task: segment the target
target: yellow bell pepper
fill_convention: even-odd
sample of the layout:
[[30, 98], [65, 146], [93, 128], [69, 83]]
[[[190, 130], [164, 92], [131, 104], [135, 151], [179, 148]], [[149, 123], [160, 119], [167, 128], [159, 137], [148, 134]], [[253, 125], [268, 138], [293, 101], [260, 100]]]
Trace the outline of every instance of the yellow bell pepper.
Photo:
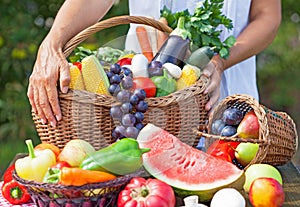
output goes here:
[[55, 164], [56, 160], [54, 152], [49, 149], [34, 152], [34, 146], [33, 148], [32, 140], [28, 139], [30, 140], [26, 140], [26, 144], [28, 148], [29, 155], [23, 158], [16, 160], [15, 165], [15, 169], [18, 176], [26, 180], [31, 180], [39, 182], [42, 182], [45, 175], [49, 167]]

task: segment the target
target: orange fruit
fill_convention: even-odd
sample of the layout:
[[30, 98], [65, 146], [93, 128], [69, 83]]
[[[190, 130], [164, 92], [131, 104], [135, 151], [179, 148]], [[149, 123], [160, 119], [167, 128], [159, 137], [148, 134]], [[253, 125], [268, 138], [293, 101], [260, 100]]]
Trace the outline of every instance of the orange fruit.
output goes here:
[[57, 158], [59, 155], [61, 151], [58, 147], [53, 144], [47, 143], [41, 143], [37, 145], [36, 145], [34, 149], [36, 151], [44, 150], [46, 149], [50, 149], [55, 155], [57, 161]]

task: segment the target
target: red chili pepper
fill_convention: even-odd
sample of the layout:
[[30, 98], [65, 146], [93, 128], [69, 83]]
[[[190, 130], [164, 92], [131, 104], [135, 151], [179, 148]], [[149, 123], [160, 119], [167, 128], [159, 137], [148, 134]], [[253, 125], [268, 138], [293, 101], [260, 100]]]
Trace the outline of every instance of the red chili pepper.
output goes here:
[[14, 180], [12, 180], [8, 182], [3, 184], [2, 189], [2, 194], [5, 199], [10, 203], [15, 205], [17, 204], [21, 204], [26, 203], [31, 199], [30, 195], [27, 191], [26, 187], [23, 186], [18, 183]]
[[73, 65], [77, 66], [80, 71], [81, 71], [82, 67], [82, 63], [80, 62], [73, 62]]

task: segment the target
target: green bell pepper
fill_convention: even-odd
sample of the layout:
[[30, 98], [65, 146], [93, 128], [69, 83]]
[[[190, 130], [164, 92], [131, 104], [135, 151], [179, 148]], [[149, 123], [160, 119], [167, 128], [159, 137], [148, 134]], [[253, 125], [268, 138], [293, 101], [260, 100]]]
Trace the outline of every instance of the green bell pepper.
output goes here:
[[169, 77], [167, 72], [164, 68], [163, 75], [164, 76], [153, 76], [151, 79], [154, 83], [156, 86], [156, 97], [166, 96], [176, 91], [176, 80], [171, 77]]
[[150, 151], [150, 148], [139, 148], [139, 144], [135, 139], [131, 138], [124, 138], [116, 142], [89, 155], [81, 162], [80, 168], [87, 170], [97, 170], [111, 173], [117, 175], [123, 175], [135, 172], [137, 170], [142, 167], [143, 162], [142, 159], [142, 154], [146, 152]]

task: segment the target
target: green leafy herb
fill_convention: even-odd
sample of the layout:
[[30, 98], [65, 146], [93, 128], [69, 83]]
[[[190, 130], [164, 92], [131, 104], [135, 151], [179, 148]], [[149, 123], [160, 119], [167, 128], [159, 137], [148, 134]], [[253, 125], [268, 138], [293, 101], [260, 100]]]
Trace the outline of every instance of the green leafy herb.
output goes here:
[[229, 51], [230, 47], [232, 47], [236, 40], [234, 36], [230, 36], [222, 42], [220, 39], [220, 34], [222, 31], [220, 28], [221, 25], [229, 30], [233, 28], [232, 20], [225, 16], [222, 12], [223, 4], [223, 0], [204, 0], [203, 4], [199, 4], [195, 9], [193, 14], [190, 14], [188, 10], [185, 10], [173, 13], [165, 6], [161, 12], [161, 16], [167, 19], [168, 24], [171, 28], [175, 29], [179, 18], [184, 15], [185, 19], [185, 28], [190, 31], [191, 35], [191, 40], [192, 46], [196, 47], [209, 46], [214, 47], [214, 51], [220, 54], [221, 57], [226, 59], [229, 55]]
[[93, 54], [96, 55], [96, 51], [91, 51], [91, 50], [81, 46], [74, 48], [74, 55], [69, 57], [69, 61], [73, 63], [74, 62], [81, 62], [83, 58], [87, 57], [88, 56]]

